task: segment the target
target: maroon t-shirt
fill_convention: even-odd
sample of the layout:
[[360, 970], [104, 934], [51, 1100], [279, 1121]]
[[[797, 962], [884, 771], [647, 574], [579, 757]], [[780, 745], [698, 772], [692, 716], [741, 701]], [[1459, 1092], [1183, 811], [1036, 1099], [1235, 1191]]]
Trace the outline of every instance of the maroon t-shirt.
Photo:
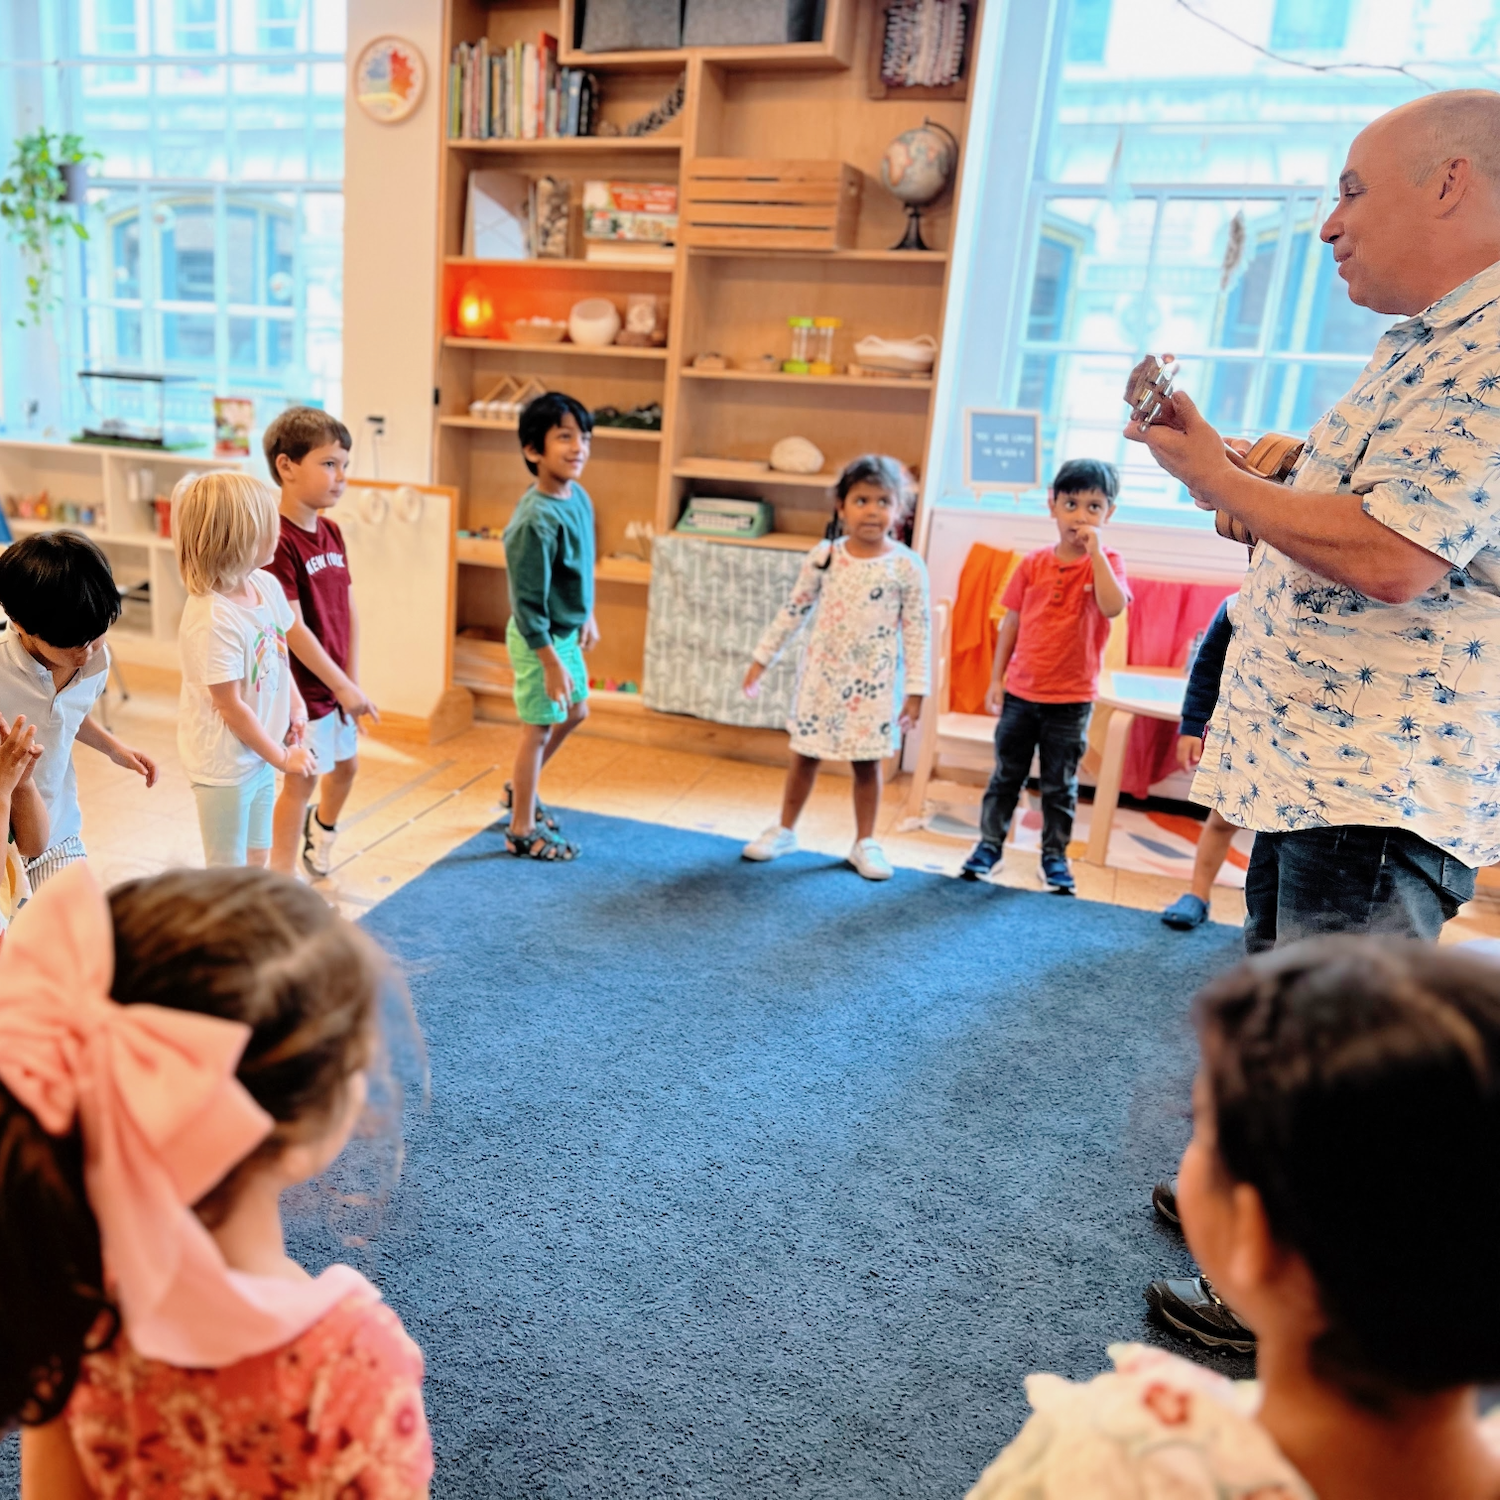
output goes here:
[[[289, 600], [300, 606], [305, 624], [341, 670], [348, 669], [350, 637], [350, 579], [342, 535], [337, 525], [319, 514], [315, 531], [309, 532], [282, 516], [277, 550], [268, 570], [280, 581]], [[306, 703], [310, 720], [324, 717], [338, 708], [334, 693], [292, 654], [293, 677]]]

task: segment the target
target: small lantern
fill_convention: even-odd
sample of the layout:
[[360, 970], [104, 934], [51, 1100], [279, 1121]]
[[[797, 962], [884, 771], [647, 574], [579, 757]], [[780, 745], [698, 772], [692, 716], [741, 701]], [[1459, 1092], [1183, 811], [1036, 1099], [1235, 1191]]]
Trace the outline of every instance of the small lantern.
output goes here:
[[486, 338], [492, 335], [495, 319], [495, 308], [489, 292], [479, 282], [471, 282], [463, 288], [458, 300], [456, 314], [459, 330], [465, 337]]

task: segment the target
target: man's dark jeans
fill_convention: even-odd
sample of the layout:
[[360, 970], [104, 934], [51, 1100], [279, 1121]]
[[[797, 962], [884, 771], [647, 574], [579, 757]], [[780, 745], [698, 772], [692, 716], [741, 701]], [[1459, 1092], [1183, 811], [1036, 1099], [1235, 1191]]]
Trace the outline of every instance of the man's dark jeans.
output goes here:
[[1093, 703], [1036, 703], [1006, 693], [995, 737], [997, 765], [982, 802], [981, 838], [997, 847], [1004, 844], [1020, 793], [1030, 773], [1034, 753], [1039, 753], [1043, 828], [1041, 844], [1043, 855], [1065, 856], [1072, 830], [1077, 797], [1077, 767], [1084, 750]]
[[1246, 953], [1255, 953], [1320, 933], [1345, 932], [1388, 934], [1436, 941], [1442, 927], [1475, 892], [1475, 871], [1407, 829], [1351, 825], [1257, 834], [1246, 875]]

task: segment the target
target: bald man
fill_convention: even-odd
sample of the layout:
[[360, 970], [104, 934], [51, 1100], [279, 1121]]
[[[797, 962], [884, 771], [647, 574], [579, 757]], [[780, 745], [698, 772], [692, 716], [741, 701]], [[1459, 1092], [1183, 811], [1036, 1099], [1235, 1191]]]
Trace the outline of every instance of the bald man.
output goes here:
[[[1204, 508], [1229, 512], [1259, 538], [1234, 613], [1235, 628], [1192, 797], [1258, 834], [1246, 878], [1246, 947], [1251, 953], [1324, 931], [1377, 931], [1431, 940], [1474, 892], [1475, 867], [1500, 861], [1500, 93], [1472, 90], [1437, 93], [1378, 118], [1351, 143], [1336, 205], [1321, 230], [1354, 303], [1399, 317], [1352, 388], [1314, 427], [1288, 489], [1246, 472], [1187, 397], [1175, 396], [1165, 425], [1127, 428]], [[1254, 1338], [1201, 1280], [1154, 1282], [1146, 1299], [1171, 1326], [1207, 1345], [1251, 1349]], [[1176, 1217], [1172, 1186], [1160, 1183], [1153, 1198], [1164, 1218]]]

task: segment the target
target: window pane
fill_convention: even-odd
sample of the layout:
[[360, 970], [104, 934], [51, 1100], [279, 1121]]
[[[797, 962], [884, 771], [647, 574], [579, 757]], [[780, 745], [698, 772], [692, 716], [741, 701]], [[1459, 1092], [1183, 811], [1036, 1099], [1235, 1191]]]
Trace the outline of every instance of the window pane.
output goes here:
[[174, 22], [172, 32], [175, 51], [187, 53], [215, 53], [219, 48], [218, 27], [218, 0], [172, 0]]
[[235, 207], [229, 210], [227, 228], [228, 241], [226, 266], [228, 283], [227, 296], [229, 302], [239, 304], [262, 302], [257, 274], [257, 230], [259, 215], [253, 210]]
[[1112, 4], [1112, 0], [1073, 0], [1069, 24], [1066, 54], [1069, 63], [1101, 63], [1104, 59]]
[[257, 337], [258, 319], [232, 316], [228, 320], [229, 348], [229, 362], [231, 367], [255, 369], [258, 363], [257, 350]]
[[162, 295], [171, 301], [215, 301], [215, 264], [213, 212], [211, 208], [164, 205], [158, 209], [158, 222], [161, 226]]
[[139, 311], [119, 310], [114, 313], [114, 356], [121, 360], [134, 362], [139, 360], [143, 354], [142, 333], [142, 319]]
[[1349, 0], [1276, 0], [1272, 23], [1270, 44], [1273, 49], [1300, 50], [1335, 50], [1343, 47], [1347, 36], [1349, 16]]
[[140, 227], [138, 214], [132, 214], [114, 223], [111, 233], [112, 255], [111, 286], [103, 295], [134, 299], [141, 296]]
[[170, 362], [212, 362], [214, 355], [214, 317], [210, 315], [168, 313], [163, 316], [163, 342], [165, 358]]

